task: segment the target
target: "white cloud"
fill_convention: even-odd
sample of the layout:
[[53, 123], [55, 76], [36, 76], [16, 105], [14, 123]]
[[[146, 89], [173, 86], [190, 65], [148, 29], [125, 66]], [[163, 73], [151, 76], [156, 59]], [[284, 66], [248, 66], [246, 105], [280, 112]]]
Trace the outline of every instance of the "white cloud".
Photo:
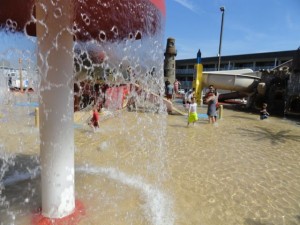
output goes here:
[[189, 0], [173, 0], [178, 3], [184, 7], [194, 12], [197, 12], [196, 6]]

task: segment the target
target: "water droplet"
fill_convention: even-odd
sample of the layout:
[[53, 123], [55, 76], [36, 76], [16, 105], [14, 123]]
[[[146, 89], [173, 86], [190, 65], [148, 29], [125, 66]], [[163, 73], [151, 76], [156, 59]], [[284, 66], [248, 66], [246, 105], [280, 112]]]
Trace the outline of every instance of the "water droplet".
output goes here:
[[73, 27], [72, 28], [72, 32], [75, 33], [79, 31], [78, 25], [74, 23]]
[[90, 25], [90, 18], [84, 13], [81, 14], [82, 19], [85, 23], [86, 25]]
[[14, 33], [17, 28], [17, 22], [15, 21], [10, 20], [12, 19], [7, 19], [6, 22], [6, 28], [5, 29], [10, 32]]
[[37, 2], [36, 7], [39, 8], [40, 12], [39, 20], [41, 21], [45, 21], [45, 20], [47, 13], [47, 7], [44, 5], [46, 4], [38, 3]]
[[88, 17], [85, 21], [86, 25], [90, 25], [90, 19]]
[[6, 26], [10, 27], [12, 23], [12, 20], [11, 19], [7, 19], [6, 22]]
[[130, 31], [128, 38], [131, 40], [133, 39], [133, 35]]
[[106, 42], [107, 36], [106, 38], [106, 33], [104, 31], [100, 31], [99, 34], [99, 40], [103, 42]]
[[87, 15], [83, 13], [81, 15], [83, 22], [87, 17]]
[[142, 33], [139, 31], [137, 31], [135, 35], [135, 39], [138, 40], [140, 40], [142, 37]]
[[51, 0], [51, 4], [54, 6], [56, 6], [58, 1], [56, 0]]
[[111, 30], [117, 37], [118, 34], [118, 28], [115, 26], [113, 26]]
[[14, 21], [12, 23], [12, 28], [15, 29], [17, 28], [17, 23], [18, 22]]
[[59, 7], [55, 9], [54, 12], [54, 17], [57, 18], [61, 17], [62, 15], [62, 11], [60, 7]]

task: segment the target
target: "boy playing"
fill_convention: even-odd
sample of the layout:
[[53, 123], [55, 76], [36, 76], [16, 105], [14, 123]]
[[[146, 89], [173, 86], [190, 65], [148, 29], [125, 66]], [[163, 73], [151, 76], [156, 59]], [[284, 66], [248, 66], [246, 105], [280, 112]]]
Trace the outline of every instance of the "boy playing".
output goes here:
[[269, 114], [267, 111], [267, 104], [265, 103], [264, 102], [261, 110], [260, 113], [260, 119], [263, 120], [268, 118]]
[[99, 129], [99, 114], [97, 110], [97, 109], [96, 105], [93, 109], [93, 114], [89, 124], [93, 129], [94, 133], [98, 127]]

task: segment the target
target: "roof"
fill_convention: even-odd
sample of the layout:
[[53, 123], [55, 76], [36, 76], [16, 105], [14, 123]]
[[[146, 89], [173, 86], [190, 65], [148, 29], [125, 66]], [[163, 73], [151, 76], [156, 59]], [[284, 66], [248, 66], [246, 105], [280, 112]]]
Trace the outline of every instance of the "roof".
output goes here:
[[[270, 52], [258, 53], [254, 53], [237, 55], [223, 56], [221, 56], [223, 62], [224, 61], [239, 61], [237, 60], [243, 61], [248, 60], [246, 61], [252, 60], [250, 61], [261, 59], [265, 59], [263, 60], [270, 58], [270, 59], [279, 58], [290, 58], [290, 59], [294, 57], [297, 51], [298, 50], [289, 50], [287, 51]], [[196, 57], [194, 58], [188, 59], [184, 59], [176, 60], [177, 63], [184, 64], [196, 64]], [[218, 61], [218, 57], [216, 56], [214, 57], [206, 57], [202, 58], [202, 62], [205, 63]]]

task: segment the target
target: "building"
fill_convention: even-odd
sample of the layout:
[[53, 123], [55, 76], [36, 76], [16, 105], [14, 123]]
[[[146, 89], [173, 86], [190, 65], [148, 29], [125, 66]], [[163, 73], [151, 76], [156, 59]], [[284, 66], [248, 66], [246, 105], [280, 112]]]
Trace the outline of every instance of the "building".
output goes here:
[[22, 84], [23, 88], [32, 88], [34, 87], [32, 86], [37, 84], [37, 71], [35, 74], [33, 71], [29, 71], [25, 69], [20, 70], [9, 66], [4, 66], [0, 67], [0, 87], [10, 88], [14, 89], [15, 88], [20, 88], [21, 78], [22, 80]]
[[[238, 55], [226, 56], [222, 56], [221, 61], [220, 70], [229, 70], [249, 68], [255, 71], [271, 69], [288, 61], [292, 60], [297, 50], [292, 50], [288, 51], [270, 52]], [[192, 87], [192, 83], [194, 74], [194, 67], [196, 63], [196, 56], [195, 58], [189, 59], [176, 60], [176, 77], [182, 84], [181, 88], [188, 89]], [[219, 58], [217, 57], [210, 57], [202, 58], [203, 71], [214, 71], [218, 70], [218, 62]]]

